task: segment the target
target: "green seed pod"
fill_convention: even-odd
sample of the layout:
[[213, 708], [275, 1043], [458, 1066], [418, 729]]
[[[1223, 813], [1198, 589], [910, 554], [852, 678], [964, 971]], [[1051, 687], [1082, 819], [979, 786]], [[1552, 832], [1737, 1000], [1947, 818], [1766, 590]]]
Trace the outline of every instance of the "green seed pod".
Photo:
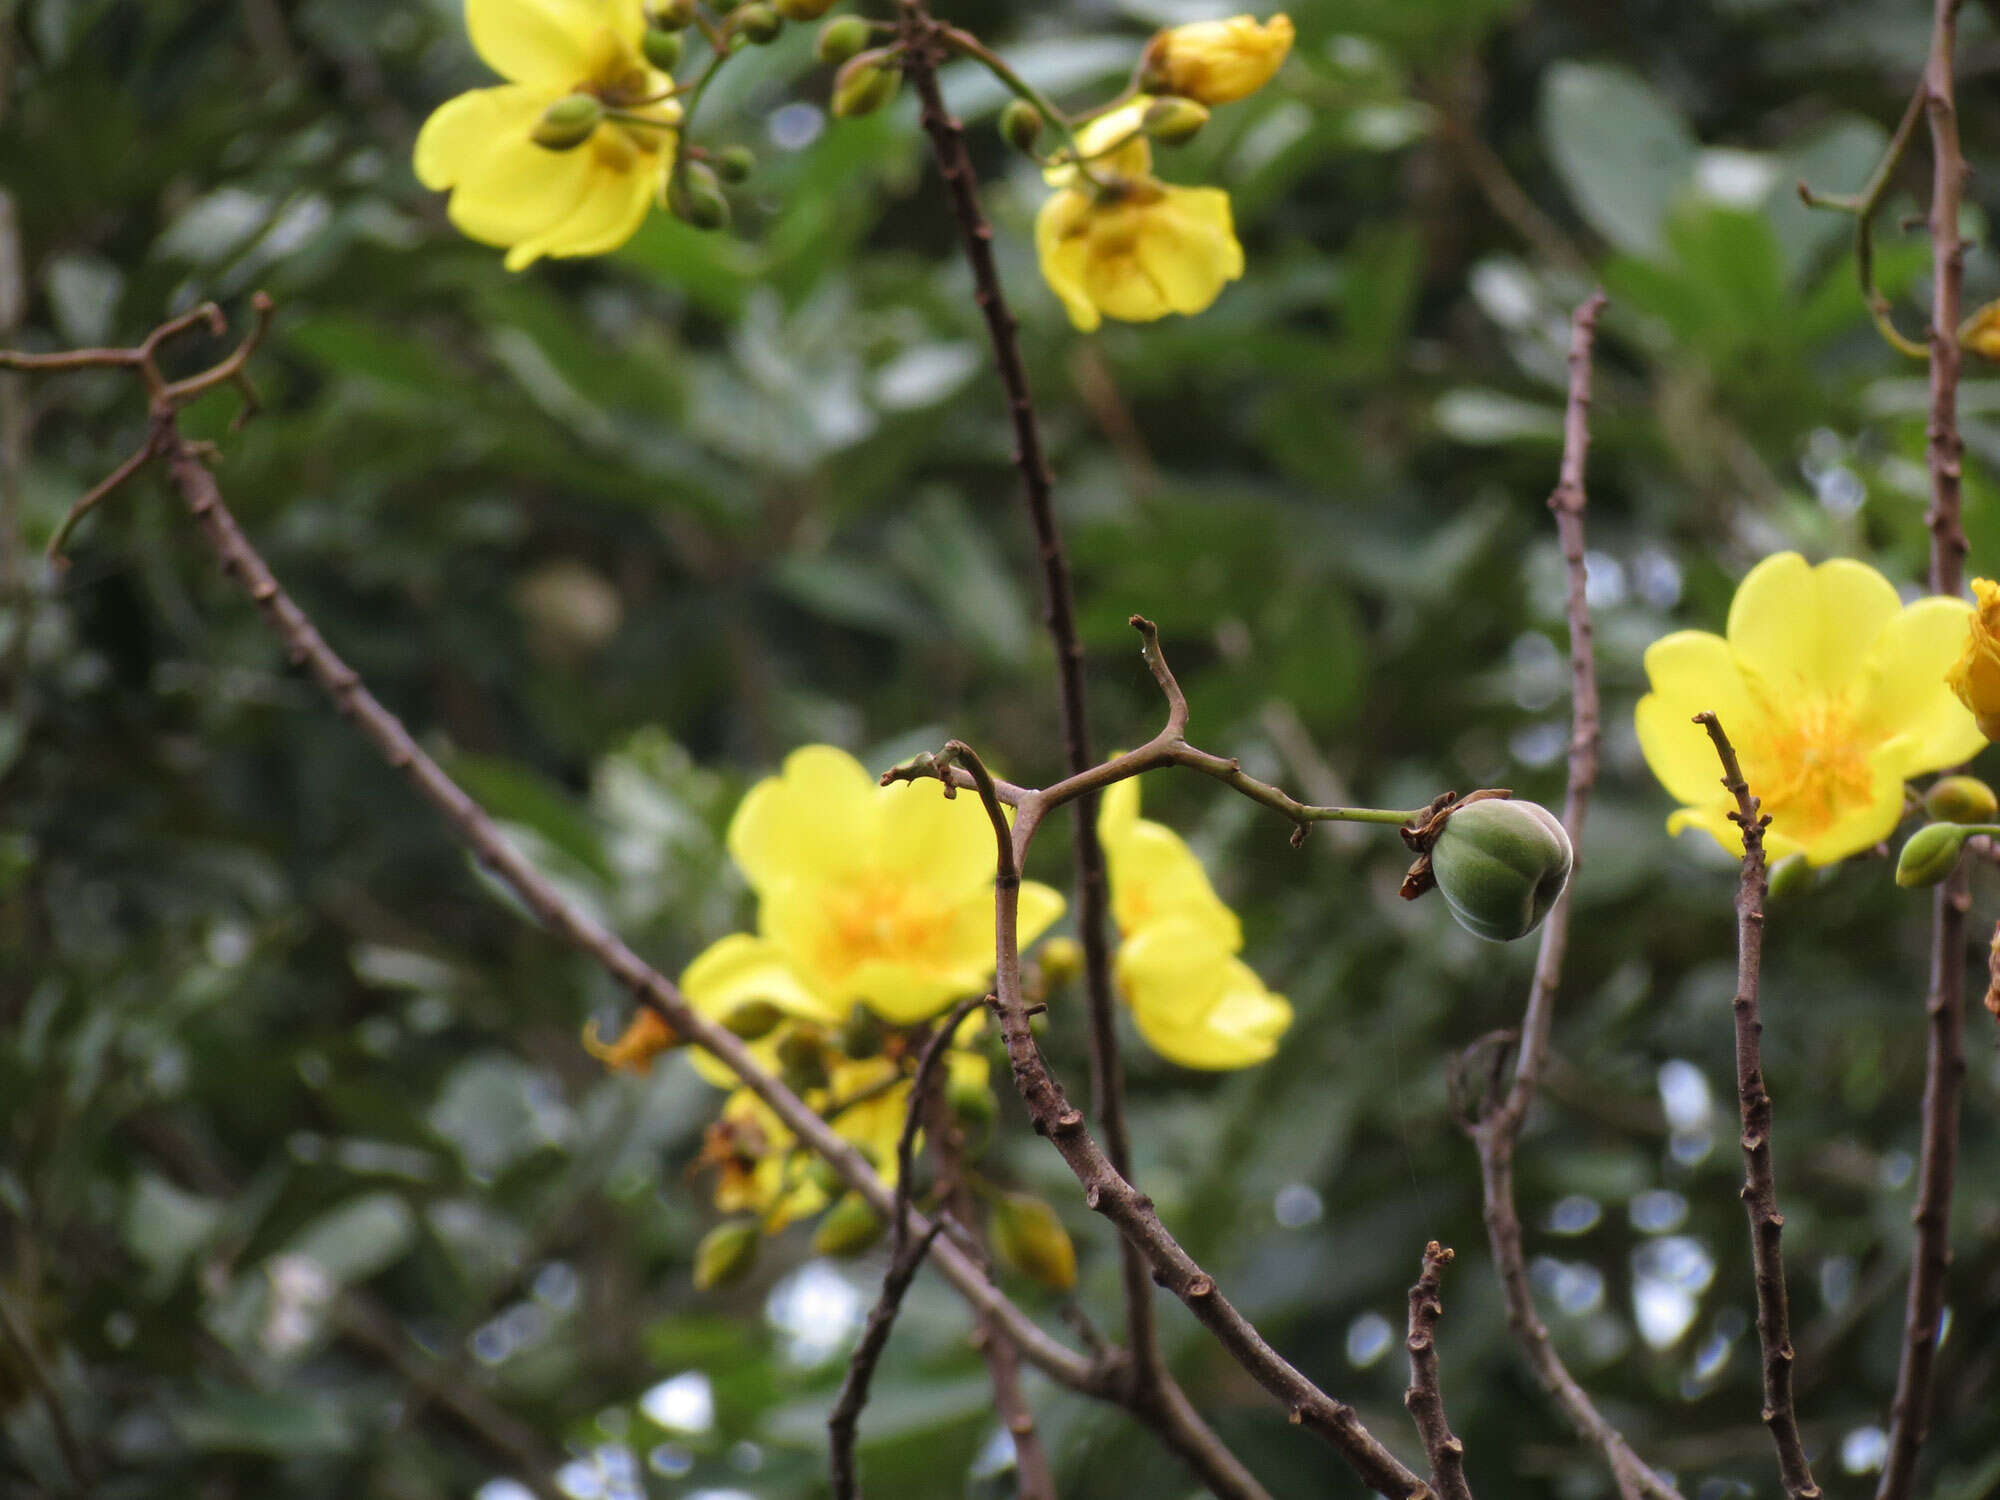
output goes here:
[[534, 142], [550, 150], [565, 151], [578, 147], [589, 139], [602, 119], [603, 107], [599, 100], [587, 93], [577, 93], [564, 97], [548, 107], [530, 134]]
[[783, 1036], [776, 1047], [777, 1055], [786, 1084], [796, 1092], [825, 1088], [830, 1083], [824, 1038], [815, 1030], [799, 1027]]
[[819, 20], [832, 6], [835, 0], [773, 0], [774, 7], [779, 15], [788, 21], [804, 23]]
[[756, 155], [748, 146], [734, 145], [723, 149], [716, 154], [714, 165], [723, 183], [738, 184], [747, 180], [754, 171], [757, 163]]
[[723, 1027], [743, 1041], [754, 1042], [768, 1036], [784, 1019], [784, 1012], [772, 1002], [764, 1000], [751, 1000], [736, 1006], [722, 1018]]
[[1147, 135], [1165, 144], [1174, 145], [1183, 143], [1193, 138], [1210, 119], [1209, 108], [1194, 100], [1175, 95], [1155, 99], [1147, 108], [1142, 117], [1142, 127]]
[[735, 12], [730, 23], [733, 34], [740, 35], [754, 45], [765, 45], [775, 40], [781, 32], [783, 23], [777, 11], [762, 0], [756, 0], [743, 6]]
[[884, 67], [869, 54], [862, 54], [851, 59], [841, 68], [834, 81], [830, 109], [836, 117], [847, 118], [863, 116], [880, 110], [894, 98], [900, 83], [900, 74], [896, 69]]
[[887, 1030], [878, 1016], [864, 1004], [855, 1003], [838, 1033], [837, 1042], [840, 1051], [849, 1059], [862, 1060], [878, 1056], [882, 1050]]
[[823, 64], [839, 67], [867, 48], [871, 38], [871, 30], [865, 21], [855, 16], [843, 16], [830, 21], [820, 30], [816, 42], [816, 55]]
[[1814, 879], [1812, 868], [1802, 853], [1794, 853], [1784, 857], [1771, 866], [1768, 874], [1767, 889], [1768, 898], [1774, 902], [1788, 900], [1802, 894], [1812, 886]]
[[1001, 137], [1017, 151], [1032, 155], [1042, 129], [1043, 121], [1040, 111], [1023, 99], [1013, 99], [1002, 109], [998, 124]]
[[682, 31], [692, 24], [697, 12], [696, 0], [658, 0], [646, 9], [649, 27], [667, 31]]
[[682, 60], [684, 45], [680, 32], [650, 25], [643, 34], [641, 51], [650, 66], [670, 75]]
[[1933, 886], [1947, 878], [1956, 867], [1969, 831], [1957, 823], [1939, 822], [1921, 827], [1906, 841], [1899, 856], [1895, 877], [1897, 885], [1907, 888]]
[[730, 222], [730, 209], [714, 170], [705, 162], [689, 158], [680, 163], [669, 185], [668, 205], [675, 215], [696, 228], [704, 230], [718, 230]]
[[1923, 811], [1933, 820], [1963, 824], [1989, 823], [2000, 814], [2000, 800], [1989, 786], [1978, 778], [1961, 774], [1940, 779], [1929, 788], [1923, 799]]
[[1461, 924], [1477, 935], [1494, 941], [1510, 941], [1526, 935], [1541, 923], [1566, 883], [1574, 857], [1562, 824], [1548, 811], [1531, 802], [1486, 798], [1453, 811], [1431, 851], [1433, 874], [1448, 906]]
[[842, 1257], [860, 1255], [877, 1242], [886, 1228], [886, 1223], [859, 1194], [850, 1193], [842, 1198], [822, 1217], [812, 1237], [813, 1247], [819, 1254]]
[[739, 1279], [753, 1267], [759, 1249], [760, 1233], [756, 1220], [741, 1219], [724, 1222], [705, 1235], [696, 1248], [692, 1282], [698, 1291], [707, 1291]]
[[837, 1170], [823, 1158], [815, 1156], [810, 1159], [804, 1171], [804, 1179], [832, 1199], [844, 1191], [845, 1185]]
[[1056, 1212], [1045, 1201], [1028, 1194], [1003, 1194], [994, 1199], [989, 1222], [990, 1239], [999, 1257], [1017, 1272], [1058, 1291], [1069, 1291], [1075, 1284], [1077, 1271], [1074, 1247]]

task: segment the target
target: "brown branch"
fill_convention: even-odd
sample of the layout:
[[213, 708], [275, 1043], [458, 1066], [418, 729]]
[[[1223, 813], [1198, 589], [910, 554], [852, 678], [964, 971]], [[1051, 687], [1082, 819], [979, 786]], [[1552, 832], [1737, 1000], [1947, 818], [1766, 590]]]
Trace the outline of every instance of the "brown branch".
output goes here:
[[[1569, 1372], [1537, 1310], [1528, 1273], [1516, 1197], [1514, 1158], [1518, 1137], [1546, 1066], [1556, 996], [1560, 987], [1577, 880], [1572, 878], [1544, 923], [1512, 1080], [1503, 1098], [1493, 1100], [1469, 1129], [1480, 1161], [1484, 1220], [1511, 1327], [1535, 1376], [1580, 1435], [1599, 1449], [1624, 1500], [1681, 1500], [1677, 1491], [1642, 1461]], [[1572, 694], [1572, 719], [1563, 823], [1581, 862], [1582, 832], [1598, 770], [1599, 704], [1587, 586], [1584, 518], [1595, 324], [1605, 302], [1600, 291], [1587, 299], [1573, 314], [1564, 444], [1557, 485], [1550, 497], [1567, 570]]]
[[1783, 1219], [1777, 1207], [1771, 1148], [1772, 1104], [1762, 1068], [1759, 1000], [1767, 879], [1763, 831], [1769, 821], [1748, 788], [1734, 750], [1715, 714], [1704, 712], [1695, 716], [1712, 740], [1723, 769], [1723, 783], [1738, 805], [1730, 817], [1742, 831], [1744, 850], [1736, 907], [1738, 927], [1738, 979], [1734, 1002], [1736, 1066], [1745, 1179], [1741, 1194], [1749, 1221], [1763, 1380], [1762, 1419], [1776, 1448], [1781, 1481], [1791, 1500], [1814, 1500], [1823, 1493], [1814, 1480], [1799, 1431], [1792, 1386], [1795, 1359], [1780, 1243]]
[[1412, 1374], [1403, 1400], [1418, 1429], [1431, 1463], [1431, 1483], [1440, 1500], [1473, 1500], [1464, 1469], [1464, 1445], [1451, 1431], [1444, 1409], [1435, 1336], [1437, 1324], [1442, 1317], [1441, 1278], [1444, 1267], [1454, 1259], [1454, 1252], [1433, 1240], [1426, 1245], [1420, 1277], [1410, 1290], [1406, 1345]]
[[[904, 68], [921, 102], [921, 117], [945, 184], [1006, 399], [1015, 445], [1014, 457], [1042, 571], [1045, 618], [1056, 658], [1062, 735], [1068, 774], [1077, 775], [1092, 765], [1082, 657], [1071, 576], [1053, 504], [1051, 475], [1020, 348], [1017, 329], [992, 252], [992, 232], [979, 200], [978, 183], [959, 121], [946, 109], [935, 71], [946, 49], [942, 29], [919, 0], [901, 0]], [[1104, 1134], [1107, 1151], [1121, 1175], [1132, 1172], [1117, 1018], [1111, 975], [1108, 872], [1096, 825], [1097, 797], [1086, 794], [1074, 808], [1072, 833], [1078, 934], [1084, 955], [1093, 1107]], [[1141, 1258], [1121, 1243], [1121, 1268], [1133, 1380], [1142, 1399], [1168, 1378], [1159, 1348], [1153, 1289]]]
[[828, 1419], [831, 1486], [835, 1500], [854, 1500], [860, 1494], [854, 1456], [857, 1425], [876, 1366], [886, 1346], [902, 1301], [923, 1260], [943, 1227], [943, 1218], [933, 1221], [919, 1238], [897, 1246], [850, 1363], [834, 1407]]
[[[1963, 867], [1938, 887], [1933, 902], [1930, 978], [1926, 1002], [1927, 1040], [1914, 1241], [1901, 1354], [1891, 1412], [1888, 1452], [1876, 1500], [1908, 1500], [1915, 1488], [1916, 1466], [1930, 1425], [1938, 1334], [1952, 1254], [1949, 1233], [1957, 1160], [1961, 1096], [1966, 1065], [1962, 1043], [1968, 886]], [[1930, 217], [1933, 263], [1932, 323], [1929, 340], [1931, 405], [1927, 433], [1927, 458], [1933, 496], [1927, 516], [1931, 537], [1929, 585], [1937, 594], [1958, 594], [1967, 547], [1960, 516], [1962, 446], [1956, 414], [1961, 355], [1957, 339], [1966, 248], [1958, 228], [1967, 170], [1958, 135], [1952, 61], [1960, 0], [1934, 0], [1932, 43], [1922, 87], [1933, 149], [1933, 187]]]

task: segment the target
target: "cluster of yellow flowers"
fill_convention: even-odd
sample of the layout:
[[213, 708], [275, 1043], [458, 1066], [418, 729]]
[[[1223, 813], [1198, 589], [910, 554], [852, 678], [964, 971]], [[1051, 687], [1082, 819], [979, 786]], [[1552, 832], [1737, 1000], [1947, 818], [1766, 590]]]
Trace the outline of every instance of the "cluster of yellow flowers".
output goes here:
[[1745, 577], [1733, 599], [1724, 636], [1688, 629], [1652, 644], [1644, 660], [1652, 690], [1638, 703], [1635, 727], [1652, 772], [1683, 805], [1669, 820], [1668, 829], [1703, 828], [1734, 854], [1743, 848], [1707, 737], [1690, 719], [1702, 710], [1715, 712], [1737, 748], [1746, 779], [1771, 819], [1765, 842], [1773, 860], [1797, 853], [1813, 866], [1826, 864], [1879, 845], [1903, 819], [1908, 779], [1964, 762], [1986, 743], [1983, 729], [2000, 728], [2000, 589], [1979, 581], [1980, 613], [1960, 599], [1932, 595], [1905, 605], [1887, 579], [1866, 564], [1840, 558], [1811, 567], [1795, 552], [1767, 558]]
[[1249, 16], [1171, 28], [1156, 35], [1141, 62], [1138, 95], [1088, 121], [1076, 134], [1080, 160], [1059, 158], [1044, 175], [1057, 190], [1037, 215], [1036, 245], [1043, 274], [1079, 330], [1092, 331], [1105, 315], [1123, 321], [1152, 321], [1170, 313], [1193, 314], [1211, 306], [1225, 284], [1241, 275], [1245, 263], [1224, 189], [1173, 186], [1154, 177], [1149, 134], [1177, 135], [1206, 117], [1207, 107], [1233, 102], [1255, 92], [1273, 77], [1293, 45], [1294, 28], [1283, 13], [1261, 25]]

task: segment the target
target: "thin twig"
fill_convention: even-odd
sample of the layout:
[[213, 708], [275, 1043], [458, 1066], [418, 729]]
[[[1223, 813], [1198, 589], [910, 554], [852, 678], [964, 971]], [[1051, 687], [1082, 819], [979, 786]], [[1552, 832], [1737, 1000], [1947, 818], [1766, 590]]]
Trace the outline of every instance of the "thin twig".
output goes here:
[[[1966, 1067], [1962, 1033], [1966, 954], [1967, 877], [1962, 867], [1938, 887], [1934, 895], [1925, 1072], [1914, 1240], [1902, 1348], [1891, 1412], [1888, 1450], [1876, 1500], [1908, 1500], [1915, 1488], [1917, 1462], [1929, 1428], [1938, 1337], [1952, 1252], [1949, 1233], [1957, 1160], [1961, 1095]], [[1934, 593], [1958, 595], [1967, 545], [1960, 518], [1962, 445], [1956, 412], [1961, 356], [1957, 341], [1965, 249], [1958, 225], [1967, 170], [1959, 141], [1953, 75], [1958, 0], [1934, 0], [1932, 43], [1922, 86], [1933, 151], [1933, 185], [1930, 220], [1933, 261], [1932, 323], [1929, 342], [1931, 404], [1926, 447], [1933, 500], [1926, 516], [1931, 536], [1929, 583]]]
[[1436, 1343], [1436, 1327], [1442, 1316], [1441, 1278], [1444, 1267], [1454, 1259], [1454, 1252], [1431, 1240], [1425, 1248], [1420, 1277], [1410, 1290], [1406, 1344], [1411, 1373], [1404, 1399], [1430, 1458], [1432, 1486], [1441, 1500], [1473, 1500], [1464, 1471], [1464, 1445], [1451, 1431], [1444, 1408]]
[[[1006, 399], [1015, 445], [1014, 457], [1041, 567], [1045, 618], [1056, 658], [1061, 726], [1067, 770], [1073, 777], [1093, 765], [1082, 659], [1070, 571], [1053, 505], [1052, 480], [1018, 338], [1018, 330], [992, 253], [992, 232], [979, 201], [978, 184], [960, 123], [946, 110], [935, 71], [945, 46], [965, 49], [965, 34], [935, 21], [919, 0], [903, 0], [905, 70], [922, 104], [922, 119], [947, 190]], [[1097, 830], [1097, 797], [1081, 797], [1072, 814], [1078, 937], [1084, 954], [1093, 1108], [1104, 1134], [1107, 1152], [1121, 1174], [1132, 1173], [1110, 952], [1108, 872]], [[1152, 1284], [1140, 1256], [1121, 1242], [1120, 1253], [1132, 1377], [1142, 1398], [1168, 1377], [1160, 1354]], [[1013, 77], [1003, 66], [996, 71], [1004, 80]]]
[[[1577, 882], [1573, 877], [1545, 920], [1512, 1080], [1505, 1094], [1469, 1127], [1481, 1164], [1484, 1220], [1511, 1327], [1540, 1383], [1580, 1434], [1600, 1450], [1624, 1500], [1679, 1500], [1678, 1492], [1642, 1461], [1567, 1369], [1537, 1309], [1527, 1267], [1515, 1189], [1514, 1158], [1519, 1133], [1537, 1091], [1547, 1056]], [[1599, 703], [1588, 598], [1584, 523], [1595, 322], [1605, 303], [1601, 293], [1594, 293], [1573, 314], [1564, 446], [1557, 486], [1550, 497], [1567, 570], [1572, 694], [1572, 721], [1563, 822], [1573, 845], [1578, 850], [1598, 769]]]
[[1736, 1066], [1745, 1179], [1741, 1194], [1749, 1220], [1763, 1383], [1762, 1419], [1775, 1445], [1784, 1492], [1794, 1500], [1814, 1500], [1823, 1493], [1814, 1480], [1799, 1431], [1793, 1396], [1794, 1352], [1780, 1243], [1783, 1219], [1777, 1207], [1771, 1147], [1772, 1105], [1762, 1066], [1759, 1000], [1767, 879], [1763, 831], [1769, 821], [1747, 785], [1734, 750], [1715, 714], [1706, 711], [1695, 716], [1713, 742], [1723, 769], [1723, 783], [1738, 805], [1730, 817], [1741, 829], [1744, 851], [1736, 907], [1738, 926], [1738, 978], [1734, 1002]]
[[960, 1000], [936, 1028], [921, 1053], [911, 1079], [904, 1123], [897, 1144], [898, 1178], [895, 1194], [895, 1209], [889, 1224], [896, 1253], [900, 1254], [909, 1239], [909, 1210], [914, 1174], [914, 1147], [922, 1126], [926, 1101], [938, 1068], [968, 1015], [990, 1002], [991, 996], [970, 996]]
[[865, 1404], [874, 1372], [886, 1347], [902, 1300], [923, 1261], [943, 1227], [943, 1218], [932, 1221], [920, 1237], [897, 1246], [850, 1363], [828, 1422], [831, 1484], [834, 1500], [854, 1500], [860, 1493], [854, 1455], [858, 1419]]

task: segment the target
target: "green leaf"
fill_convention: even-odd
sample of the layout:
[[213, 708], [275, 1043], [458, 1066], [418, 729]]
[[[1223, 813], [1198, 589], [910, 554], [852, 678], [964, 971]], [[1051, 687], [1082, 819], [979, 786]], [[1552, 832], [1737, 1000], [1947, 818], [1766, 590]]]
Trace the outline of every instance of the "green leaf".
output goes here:
[[1623, 69], [1597, 64], [1560, 63], [1547, 70], [1540, 101], [1539, 120], [1545, 147], [1580, 213], [1600, 235], [1619, 248], [1640, 256], [1654, 256], [1663, 249], [1663, 229], [1669, 209], [1690, 183], [1697, 152], [1697, 141], [1672, 105], [1648, 83]]

